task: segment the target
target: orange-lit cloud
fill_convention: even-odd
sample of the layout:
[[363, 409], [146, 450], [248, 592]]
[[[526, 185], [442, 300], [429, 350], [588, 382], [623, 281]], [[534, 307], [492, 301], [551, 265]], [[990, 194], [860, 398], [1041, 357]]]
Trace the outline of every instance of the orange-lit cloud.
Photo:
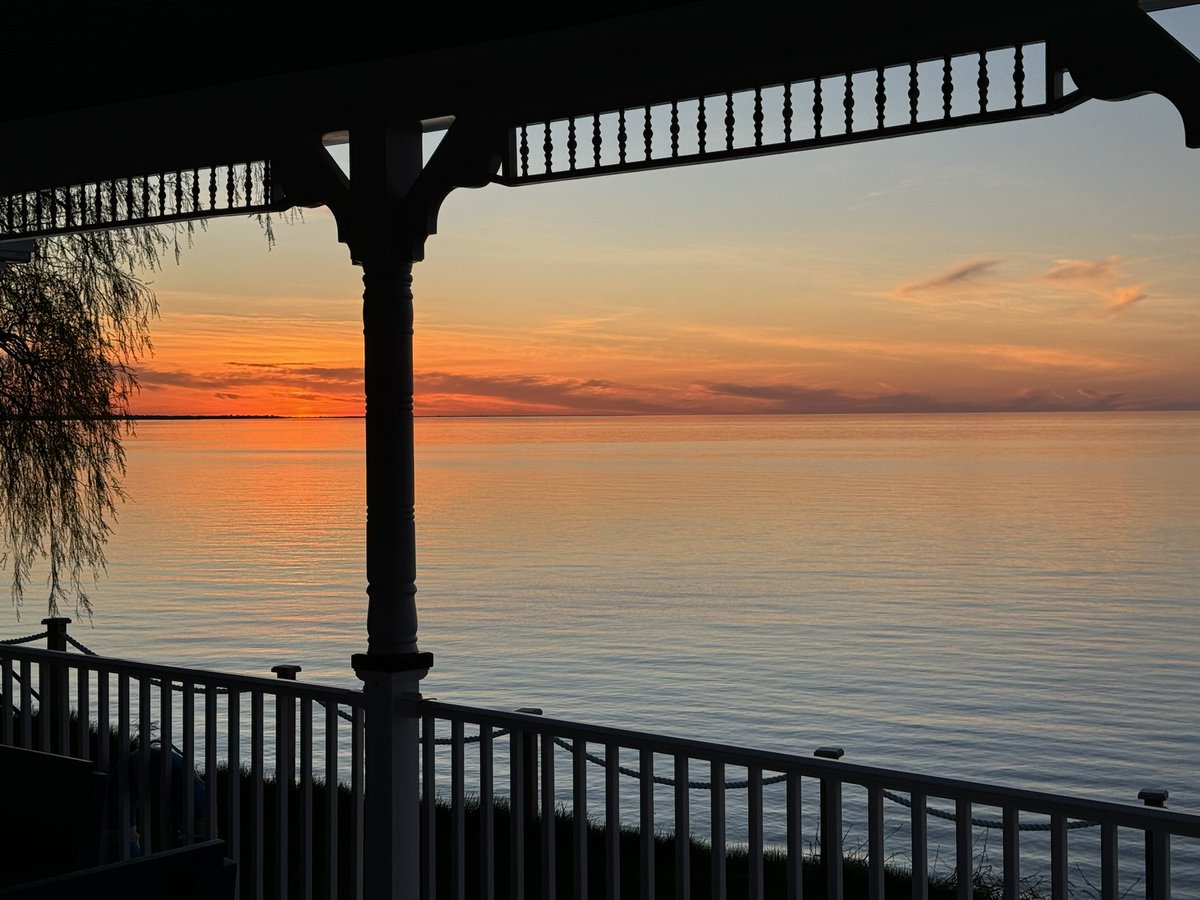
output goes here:
[[1124, 258], [1114, 255], [1101, 260], [1067, 259], [1058, 260], [1056, 265], [1042, 275], [1043, 281], [1062, 284], [1098, 297], [1105, 302], [1105, 311], [1108, 318], [1117, 315], [1148, 297], [1147, 285], [1143, 283], [1119, 284], [1123, 277]]

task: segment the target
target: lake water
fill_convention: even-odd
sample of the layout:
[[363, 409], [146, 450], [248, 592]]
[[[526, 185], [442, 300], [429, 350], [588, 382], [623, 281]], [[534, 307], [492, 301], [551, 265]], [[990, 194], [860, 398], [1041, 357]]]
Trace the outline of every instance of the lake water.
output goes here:
[[[1167, 786], [1173, 808], [1200, 812], [1200, 653], [1200, 413], [967, 415], [419, 420], [417, 428], [420, 643], [437, 657], [425, 693], [450, 701], [501, 707], [541, 706], [547, 714], [808, 754], [821, 744], [841, 744], [850, 760], [1128, 802], [1146, 785]], [[109, 574], [96, 588], [94, 625], [76, 624], [71, 632], [102, 654], [265, 675], [277, 662], [299, 663], [305, 680], [354, 685], [349, 656], [364, 649], [362, 422], [356, 420], [144, 421], [128, 448], [127, 502], [109, 547]], [[22, 623], [6, 613], [0, 638], [26, 633], [42, 614], [31, 591]]]

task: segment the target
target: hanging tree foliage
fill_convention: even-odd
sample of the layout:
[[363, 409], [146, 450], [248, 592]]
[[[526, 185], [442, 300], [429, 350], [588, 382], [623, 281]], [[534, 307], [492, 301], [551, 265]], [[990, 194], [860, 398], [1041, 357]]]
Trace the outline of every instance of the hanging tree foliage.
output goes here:
[[12, 600], [18, 610], [37, 564], [47, 565], [48, 613], [56, 616], [63, 605], [73, 605], [78, 615], [92, 612], [86, 584], [97, 579], [105, 567], [104, 547], [118, 503], [124, 496], [121, 483], [126, 467], [122, 439], [131, 429], [128, 404], [138, 385], [133, 365], [150, 350], [149, 323], [156, 313], [155, 295], [138, 273], [157, 267], [161, 254], [175, 242], [170, 232], [146, 228], [94, 232], [40, 241], [29, 263], [0, 265], [0, 520], [3, 531], [3, 562], [10, 567]]

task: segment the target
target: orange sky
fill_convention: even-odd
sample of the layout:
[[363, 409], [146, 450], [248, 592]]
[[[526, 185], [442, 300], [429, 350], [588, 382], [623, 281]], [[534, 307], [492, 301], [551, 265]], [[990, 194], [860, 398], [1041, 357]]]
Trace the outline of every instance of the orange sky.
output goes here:
[[[1158, 97], [1115, 104], [1092, 103], [1056, 118], [773, 157], [552, 185], [456, 192], [446, 203], [424, 261], [416, 267], [418, 413], [439, 415], [1157, 408], [1200, 408], [1200, 356], [1193, 349], [1200, 311], [1200, 152], [1185, 149], [1178, 114]], [[135, 413], [353, 415], [362, 413], [360, 281], [324, 210], [308, 210], [302, 222], [278, 225], [272, 250], [255, 221], [218, 220], [196, 235], [181, 260], [152, 275], [162, 314], [154, 326], [155, 355], [142, 364]]]

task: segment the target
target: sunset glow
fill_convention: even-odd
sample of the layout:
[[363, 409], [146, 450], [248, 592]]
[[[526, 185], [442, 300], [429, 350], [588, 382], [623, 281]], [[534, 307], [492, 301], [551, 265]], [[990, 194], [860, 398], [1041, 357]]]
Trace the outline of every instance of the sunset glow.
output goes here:
[[[420, 415], [488, 415], [1199, 408], [1200, 362], [1192, 343], [1200, 317], [1199, 153], [1185, 149], [1178, 114], [1158, 97], [1090, 104], [1055, 118], [754, 160], [523, 188], [491, 187], [451, 194], [415, 274], [417, 410]], [[362, 415], [360, 283], [326, 210], [307, 210], [302, 222], [276, 225], [277, 245], [270, 251], [256, 222], [221, 221], [196, 234], [177, 264], [152, 274], [163, 314], [153, 327], [156, 354], [143, 362], [137, 414]], [[1200, 13], [1182, 9], [1160, 19], [1195, 49]]]

